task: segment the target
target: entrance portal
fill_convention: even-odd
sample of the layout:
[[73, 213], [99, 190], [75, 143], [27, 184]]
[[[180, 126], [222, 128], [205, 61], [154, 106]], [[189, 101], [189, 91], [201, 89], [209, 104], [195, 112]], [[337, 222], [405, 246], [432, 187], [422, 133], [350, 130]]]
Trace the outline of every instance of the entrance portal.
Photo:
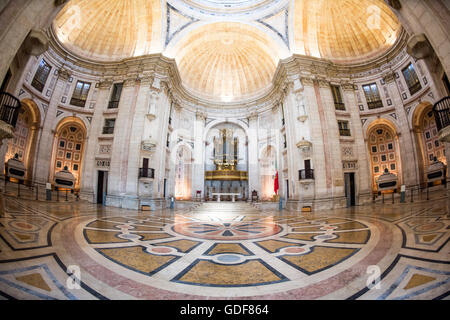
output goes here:
[[355, 180], [354, 178], [355, 174], [353, 173], [346, 173], [344, 174], [345, 180], [345, 193], [347, 200], [347, 207], [355, 206], [356, 205], [355, 188]]

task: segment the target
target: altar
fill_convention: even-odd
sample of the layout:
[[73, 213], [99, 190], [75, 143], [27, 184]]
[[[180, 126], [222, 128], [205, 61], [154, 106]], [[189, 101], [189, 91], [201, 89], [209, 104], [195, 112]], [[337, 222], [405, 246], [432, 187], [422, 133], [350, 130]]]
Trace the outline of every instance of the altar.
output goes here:
[[220, 199], [221, 196], [232, 196], [232, 202], [235, 202], [235, 197], [238, 196], [236, 197], [240, 196], [240, 193], [212, 193], [213, 196], [217, 196], [217, 202], [218, 202], [222, 201]]

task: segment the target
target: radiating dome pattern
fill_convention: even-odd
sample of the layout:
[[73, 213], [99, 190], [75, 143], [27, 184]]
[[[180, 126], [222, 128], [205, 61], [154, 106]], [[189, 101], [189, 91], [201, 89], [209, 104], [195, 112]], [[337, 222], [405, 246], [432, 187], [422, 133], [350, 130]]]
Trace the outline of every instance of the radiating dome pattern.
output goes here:
[[90, 59], [104, 61], [113, 61], [146, 54], [152, 51], [155, 40], [154, 34], [160, 32], [161, 24], [160, 0], [71, 0], [59, 13], [54, 23], [54, 30], [60, 42], [68, 49], [77, 54]]
[[296, 53], [328, 59], [338, 63], [352, 63], [376, 57], [392, 46], [402, 28], [395, 15], [383, 1], [379, 0], [296, 0], [294, 10], [294, 26], [295, 48]]
[[297, 54], [327, 59], [340, 64], [360, 63], [380, 56], [393, 46], [401, 31], [401, 25], [394, 14], [382, 0], [169, 0], [71, 0], [58, 15], [53, 26], [54, 33], [62, 45], [71, 52], [94, 61], [110, 62], [153, 53], [160, 53], [176, 60], [183, 85], [189, 90], [205, 98], [229, 102], [255, 96], [269, 87], [279, 60]]
[[218, 97], [223, 101], [227, 102], [257, 93], [270, 85], [275, 71], [278, 58], [276, 50], [272, 47], [269, 39], [257, 29], [240, 23], [217, 23], [205, 26], [191, 33], [179, 43], [179, 47], [174, 50], [176, 60], [183, 83], [187, 88], [206, 98]]

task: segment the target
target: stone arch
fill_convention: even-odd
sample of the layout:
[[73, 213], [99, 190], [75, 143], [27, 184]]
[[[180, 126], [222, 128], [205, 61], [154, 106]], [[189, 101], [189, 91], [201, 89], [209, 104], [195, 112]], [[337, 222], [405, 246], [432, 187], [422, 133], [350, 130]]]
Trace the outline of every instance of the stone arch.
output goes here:
[[401, 185], [402, 181], [402, 173], [399, 138], [398, 137], [398, 132], [395, 126], [390, 120], [384, 119], [378, 119], [369, 124], [366, 133], [368, 150], [370, 161], [370, 168], [372, 180], [372, 190], [375, 192], [377, 188], [376, 182], [379, 176], [383, 173], [386, 168], [392, 173], [396, 174], [398, 177], [398, 185]]
[[432, 109], [433, 105], [427, 101], [422, 102], [416, 107], [412, 116], [412, 124], [417, 154], [420, 179], [420, 183], [422, 184], [426, 183], [426, 171], [428, 166], [433, 162], [433, 158], [436, 157], [445, 164], [447, 164], [445, 153], [445, 147], [442, 142], [439, 141], [438, 136], [438, 132], [434, 116]]
[[19, 160], [23, 162], [27, 171], [26, 170], [25, 180], [31, 181], [33, 177], [33, 166], [35, 158], [38, 134], [41, 123], [41, 113], [36, 103], [31, 99], [23, 99], [21, 102], [22, 105], [20, 111], [17, 123], [15, 129], [15, 137], [9, 141], [4, 161], [5, 162], [14, 157], [16, 153], [19, 155]]
[[57, 125], [55, 129], [55, 133], [53, 142], [52, 155], [50, 166], [50, 181], [53, 181], [54, 174], [67, 166], [69, 171], [75, 176], [76, 180], [75, 184], [75, 188], [77, 191], [80, 187], [81, 176], [82, 170], [87, 133], [87, 129], [84, 122], [76, 117], [70, 116], [61, 120]]

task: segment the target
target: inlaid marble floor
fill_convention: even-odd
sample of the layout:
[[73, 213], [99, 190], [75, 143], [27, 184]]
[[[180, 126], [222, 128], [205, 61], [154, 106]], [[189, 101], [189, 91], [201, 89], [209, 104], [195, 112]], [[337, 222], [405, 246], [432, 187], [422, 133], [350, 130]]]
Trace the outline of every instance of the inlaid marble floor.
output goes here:
[[289, 211], [261, 211], [247, 203], [207, 203], [190, 210], [186, 209], [140, 212], [100, 206], [80, 201], [75, 203], [52, 203], [24, 200], [0, 195], [0, 299], [264, 299], [449, 299], [450, 287], [450, 217], [446, 193], [433, 193], [431, 201], [400, 204], [376, 205], [303, 214]]

